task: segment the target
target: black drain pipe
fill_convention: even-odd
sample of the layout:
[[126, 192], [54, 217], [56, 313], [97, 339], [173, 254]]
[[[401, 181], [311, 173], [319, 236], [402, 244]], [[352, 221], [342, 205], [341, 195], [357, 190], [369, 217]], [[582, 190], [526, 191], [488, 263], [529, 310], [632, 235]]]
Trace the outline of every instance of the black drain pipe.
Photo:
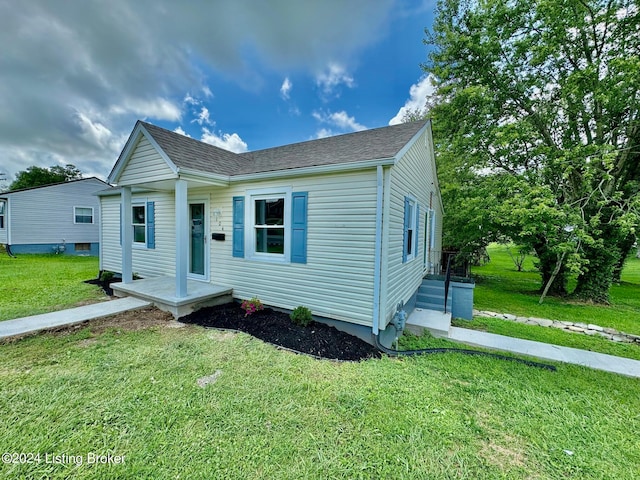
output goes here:
[[454, 348], [433, 348], [403, 351], [390, 349], [381, 344], [379, 338], [380, 334], [374, 336], [375, 341], [375, 345], [379, 350], [388, 355], [393, 357], [422, 355], [442, 353], [459, 353], [468, 355], [492, 357], [498, 359], [512, 361], [524, 364], [528, 366], [546, 369], [550, 371], [554, 371], [558, 370], [555, 366], [547, 364], [489, 352], [468, 349]]
[[5, 244], [5, 250], [9, 257], [13, 258], [17, 258], [11, 251], [11, 246], [7, 244], [6, 246]]

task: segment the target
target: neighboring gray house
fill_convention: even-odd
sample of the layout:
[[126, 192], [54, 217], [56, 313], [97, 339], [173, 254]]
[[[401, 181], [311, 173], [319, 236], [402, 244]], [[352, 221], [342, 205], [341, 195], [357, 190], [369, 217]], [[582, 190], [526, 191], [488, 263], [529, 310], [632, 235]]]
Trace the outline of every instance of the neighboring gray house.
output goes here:
[[[179, 317], [191, 311], [185, 305], [198, 302], [197, 293], [213, 286], [237, 299], [259, 298], [266, 304], [287, 310], [304, 304], [318, 317], [356, 325], [374, 335], [386, 329], [401, 302], [412, 309], [424, 277], [440, 259], [443, 211], [436, 171], [430, 122], [419, 121], [240, 154], [233, 153], [141, 121], [137, 123], [107, 181], [118, 186], [101, 193], [100, 269], [123, 273], [123, 283], [114, 285], [119, 293], [144, 296], [165, 307]], [[131, 280], [133, 271], [143, 280]]]
[[95, 193], [108, 187], [106, 183], [96, 178], [92, 177], [67, 182], [0, 193], [0, 244], [8, 245], [13, 254], [32, 253], [59, 253], [81, 255], [98, 255], [100, 215], [99, 200]]

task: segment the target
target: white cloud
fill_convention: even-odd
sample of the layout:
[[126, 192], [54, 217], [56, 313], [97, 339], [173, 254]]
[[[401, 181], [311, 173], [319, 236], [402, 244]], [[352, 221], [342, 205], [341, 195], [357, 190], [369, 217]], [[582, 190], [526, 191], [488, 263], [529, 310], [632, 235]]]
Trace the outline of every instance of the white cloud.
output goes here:
[[395, 116], [389, 121], [389, 125], [393, 125], [400, 124], [407, 113], [420, 109], [424, 109], [426, 105], [427, 97], [431, 96], [435, 93], [435, 89], [431, 82], [432, 82], [432, 77], [429, 73], [429, 75], [422, 77], [417, 84], [413, 84], [410, 88], [409, 95], [409, 99], [407, 99], [403, 107], [400, 108]]
[[292, 88], [292, 83], [289, 78], [290, 77], [285, 77], [280, 89], [280, 93], [283, 99], [288, 100], [290, 97], [290, 92]]
[[213, 127], [214, 123], [210, 118], [209, 110], [206, 107], [202, 106], [199, 113], [198, 112], [197, 117], [191, 121], [197, 123], [200, 125], [209, 125]]
[[367, 127], [357, 122], [354, 117], [348, 115], [346, 111], [342, 111], [330, 113], [326, 113], [315, 111], [311, 114], [317, 121], [331, 125], [340, 129], [343, 131], [361, 131], [367, 129]]
[[325, 69], [316, 75], [316, 84], [321, 88], [322, 92], [325, 96], [330, 96], [334, 94], [336, 87], [343, 85], [352, 89], [355, 86], [355, 82], [352, 76], [348, 74], [344, 66], [334, 62], [332, 62], [327, 65]]
[[213, 94], [209, 87], [205, 85], [205, 86], [202, 87], [202, 90], [206, 98], [213, 98]]
[[181, 108], [176, 104], [165, 98], [148, 99], [134, 98], [130, 98], [111, 106], [110, 112], [116, 115], [128, 115], [132, 114], [137, 117], [146, 118], [151, 118], [161, 120], [177, 121], [181, 119], [182, 113]]
[[180, 125], [173, 130], [174, 132], [187, 137], [191, 138], [191, 137], [187, 132], [186, 133]]
[[[54, 154], [74, 163], [83, 171], [102, 171], [105, 177], [116, 160], [111, 148], [105, 149], [102, 143], [123, 145], [137, 119], [180, 122], [193, 105], [183, 92], [212, 99], [209, 75], [228, 79], [249, 89], [264, 82], [264, 72], [293, 71], [317, 72], [329, 65], [346, 65], [355, 53], [377, 41], [380, 32], [390, 21], [395, 0], [324, 0], [320, 2], [256, 2], [252, 0], [235, 0], [231, 2], [200, 2], [189, 7], [166, 0], [111, 0], [107, 2], [53, 2], [49, 0], [32, 0], [19, 4], [0, 0], [0, 44], [12, 46], [0, 50], [0, 165], [9, 177], [31, 165], [49, 166], [49, 158]], [[320, 88], [329, 92], [342, 86], [353, 87], [353, 80], [343, 68], [326, 69], [319, 77]]]
[[235, 153], [243, 153], [248, 150], [248, 146], [237, 133], [230, 134], [221, 132], [217, 134], [207, 128], [203, 128], [203, 134], [201, 138], [201, 141]]
[[324, 128], [320, 128], [316, 133], [315, 139], [316, 138], [317, 139], [329, 137], [335, 135], [335, 133], [330, 129]]

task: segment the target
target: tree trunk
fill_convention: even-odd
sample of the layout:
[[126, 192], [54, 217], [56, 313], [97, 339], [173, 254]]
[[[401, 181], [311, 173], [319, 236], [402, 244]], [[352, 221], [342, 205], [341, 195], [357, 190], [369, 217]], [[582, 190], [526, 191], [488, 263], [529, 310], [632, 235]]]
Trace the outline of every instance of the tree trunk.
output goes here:
[[568, 272], [562, 264], [556, 273], [555, 271], [557, 266], [558, 256], [549, 250], [546, 240], [539, 240], [533, 247], [538, 258], [537, 267], [540, 271], [542, 283], [540, 291], [547, 290], [546, 295], [557, 296], [563, 296], [567, 295]]
[[630, 235], [618, 243], [618, 247], [620, 252], [620, 258], [616, 263], [613, 270], [612, 282], [618, 285], [621, 281], [621, 274], [624, 267], [626, 261], [630, 254], [632, 250], [636, 240], [634, 235]]
[[582, 300], [592, 301], [596, 303], [609, 304], [609, 292], [612, 282], [614, 269], [619, 261], [620, 256], [618, 250], [614, 246], [606, 245], [599, 247], [584, 247], [585, 258], [590, 262], [585, 266], [583, 271], [578, 277], [577, 285], [573, 295]]

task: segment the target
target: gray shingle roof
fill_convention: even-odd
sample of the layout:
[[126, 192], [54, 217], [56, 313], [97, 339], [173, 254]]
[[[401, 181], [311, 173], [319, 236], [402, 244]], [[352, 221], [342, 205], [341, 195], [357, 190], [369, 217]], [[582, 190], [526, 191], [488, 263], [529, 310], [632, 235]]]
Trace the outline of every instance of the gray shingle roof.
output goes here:
[[177, 167], [229, 176], [276, 171], [298, 168], [342, 164], [371, 160], [386, 159], [394, 157], [415, 135], [425, 125], [426, 121], [419, 121], [314, 140], [240, 154], [236, 154], [145, 122], [140, 122]]

